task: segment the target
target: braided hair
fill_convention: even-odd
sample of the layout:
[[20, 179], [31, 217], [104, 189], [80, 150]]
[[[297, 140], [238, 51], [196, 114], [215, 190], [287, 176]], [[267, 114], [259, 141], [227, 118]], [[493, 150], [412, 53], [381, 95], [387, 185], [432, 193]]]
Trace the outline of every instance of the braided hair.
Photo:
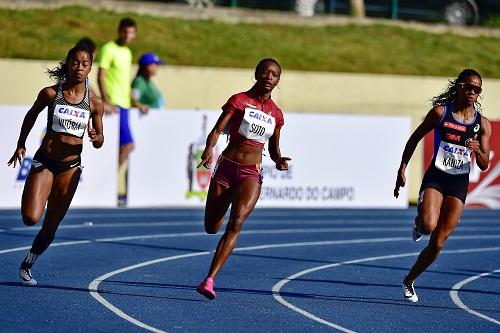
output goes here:
[[84, 43], [77, 43], [74, 47], [69, 50], [66, 57], [64, 61], [60, 61], [58, 67], [51, 69], [47, 69], [47, 73], [49, 77], [53, 80], [57, 82], [66, 82], [69, 72], [68, 71], [68, 64], [78, 51], [83, 51], [88, 53], [92, 64], [93, 58], [92, 52], [89, 48], [89, 46]]
[[[446, 103], [455, 101], [457, 97], [457, 84], [460, 83], [465, 82], [466, 78], [471, 76], [475, 76], [479, 78], [482, 83], [481, 75], [473, 69], [465, 69], [460, 73], [456, 79], [450, 80], [446, 89], [446, 90], [439, 95], [432, 98], [431, 101], [433, 107], [440, 105], [445, 105]], [[479, 101], [474, 102], [474, 108], [479, 112], [481, 112], [481, 105]]]

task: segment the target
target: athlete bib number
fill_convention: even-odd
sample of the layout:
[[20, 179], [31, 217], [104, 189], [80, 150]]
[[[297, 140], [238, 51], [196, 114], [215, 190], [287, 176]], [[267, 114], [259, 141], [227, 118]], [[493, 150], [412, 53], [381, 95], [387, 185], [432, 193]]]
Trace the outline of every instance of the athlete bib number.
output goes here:
[[86, 110], [78, 108], [68, 105], [59, 105], [59, 104], [55, 106], [52, 121], [52, 130], [56, 132], [65, 133], [71, 134], [78, 137], [82, 137], [84, 135], [90, 116], [90, 112]]
[[245, 108], [244, 116], [239, 128], [239, 133], [246, 138], [263, 144], [273, 135], [276, 123], [276, 121], [274, 117], [259, 110], [251, 108]]
[[435, 166], [439, 169], [449, 174], [455, 175], [462, 174], [467, 174], [470, 172], [471, 156], [471, 151], [467, 148], [463, 146], [453, 144], [441, 141], [435, 161]]

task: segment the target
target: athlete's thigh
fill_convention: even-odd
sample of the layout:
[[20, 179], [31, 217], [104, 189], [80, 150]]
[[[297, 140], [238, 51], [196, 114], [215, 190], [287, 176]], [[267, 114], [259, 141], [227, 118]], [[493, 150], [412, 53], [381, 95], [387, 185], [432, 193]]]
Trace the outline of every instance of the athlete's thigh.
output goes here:
[[205, 210], [205, 226], [214, 227], [218, 230], [224, 221], [224, 217], [231, 203], [231, 188], [223, 186], [214, 181], [211, 181], [208, 192]]
[[25, 183], [22, 196], [21, 210], [23, 218], [27, 218], [31, 220], [35, 223], [37, 222], [44, 210], [52, 188], [54, 176], [50, 171], [44, 168], [38, 169], [32, 168], [30, 171]]
[[424, 226], [426, 230], [434, 230], [438, 222], [443, 201], [443, 194], [436, 189], [429, 187], [422, 190], [419, 195], [418, 212], [420, 222]]
[[243, 220], [247, 218], [254, 208], [257, 202], [260, 195], [261, 189], [261, 184], [254, 180], [245, 180], [240, 183], [235, 189], [232, 194], [231, 220], [235, 220], [233, 219]]
[[61, 173], [54, 177], [54, 181], [53, 188], [48, 200], [46, 216], [46, 220], [59, 223], [66, 213], [70, 205], [79, 183], [81, 173], [81, 169], [78, 166]]
[[434, 237], [436, 241], [443, 242], [452, 234], [459, 222], [463, 209], [464, 205], [462, 201], [454, 196], [448, 196], [443, 199], [443, 202], [441, 212], [439, 219], [438, 224], [431, 237], [431, 241]]

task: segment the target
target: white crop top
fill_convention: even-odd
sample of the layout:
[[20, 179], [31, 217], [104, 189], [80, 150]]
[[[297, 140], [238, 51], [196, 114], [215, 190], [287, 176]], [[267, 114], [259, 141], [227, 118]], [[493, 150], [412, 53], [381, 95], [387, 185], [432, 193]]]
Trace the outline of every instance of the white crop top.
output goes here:
[[248, 139], [264, 144], [274, 134], [274, 130], [276, 125], [276, 119], [272, 116], [260, 110], [248, 107], [244, 109], [244, 115], [239, 128], [238, 132], [243, 136]]
[[62, 87], [62, 83], [59, 83], [56, 98], [48, 107], [48, 116], [47, 131], [50, 131], [69, 134], [81, 138], [84, 136], [91, 115], [89, 92], [88, 81], [87, 79], [86, 84], [85, 96], [79, 104], [73, 104], [66, 101], [63, 95]]

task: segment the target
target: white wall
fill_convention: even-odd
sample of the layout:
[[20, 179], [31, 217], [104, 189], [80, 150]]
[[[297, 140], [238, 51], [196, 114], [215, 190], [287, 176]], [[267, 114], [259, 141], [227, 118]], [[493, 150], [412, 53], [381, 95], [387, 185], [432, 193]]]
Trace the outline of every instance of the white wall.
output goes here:
[[[297, 112], [302, 113], [314, 113], [411, 116], [413, 129], [422, 120], [429, 107], [429, 99], [442, 91], [450, 78], [418, 76], [291, 71], [284, 68], [279, 86], [274, 91], [273, 98], [286, 114]], [[167, 108], [180, 109], [218, 109], [234, 93], [248, 89], [253, 83], [253, 69], [217, 68], [178, 66], [161, 65], [154, 80], [165, 98]], [[46, 68], [54, 68], [58, 63], [53, 61], [44, 61], [0, 59], [0, 72], [3, 78], [0, 82], [0, 104], [17, 104], [24, 105], [32, 103], [40, 89], [52, 83], [44, 72]], [[483, 84], [484, 91], [481, 102], [484, 107], [484, 115], [491, 119], [500, 119], [500, 80], [484, 77]], [[423, 152], [419, 144], [410, 163], [411, 175], [408, 179], [410, 192], [410, 200], [415, 203], [423, 172]], [[95, 79], [97, 70], [91, 72], [92, 83], [96, 88]]]
[[[393, 188], [402, 150], [411, 129], [410, 117], [378, 116], [361, 116], [293, 113], [285, 115], [285, 123], [281, 136], [281, 151], [283, 156], [291, 157], [290, 169], [284, 173], [277, 170], [267, 155], [263, 159], [264, 183], [258, 206], [264, 207], [408, 207], [408, 190], [403, 188], [399, 199], [393, 198]], [[151, 112], [145, 117], [134, 111], [131, 116], [131, 124], [136, 143], [136, 149], [131, 156], [129, 166], [129, 189], [128, 206], [133, 207], [174, 205], [203, 207], [207, 188], [206, 175], [193, 171], [193, 188], [189, 192], [188, 167], [197, 165], [200, 160], [188, 161], [190, 146], [194, 142], [192, 153], [204, 149], [207, 131], [210, 131], [221, 111], [164, 110]], [[226, 145], [226, 136], [220, 136], [215, 155], [220, 154]]]

